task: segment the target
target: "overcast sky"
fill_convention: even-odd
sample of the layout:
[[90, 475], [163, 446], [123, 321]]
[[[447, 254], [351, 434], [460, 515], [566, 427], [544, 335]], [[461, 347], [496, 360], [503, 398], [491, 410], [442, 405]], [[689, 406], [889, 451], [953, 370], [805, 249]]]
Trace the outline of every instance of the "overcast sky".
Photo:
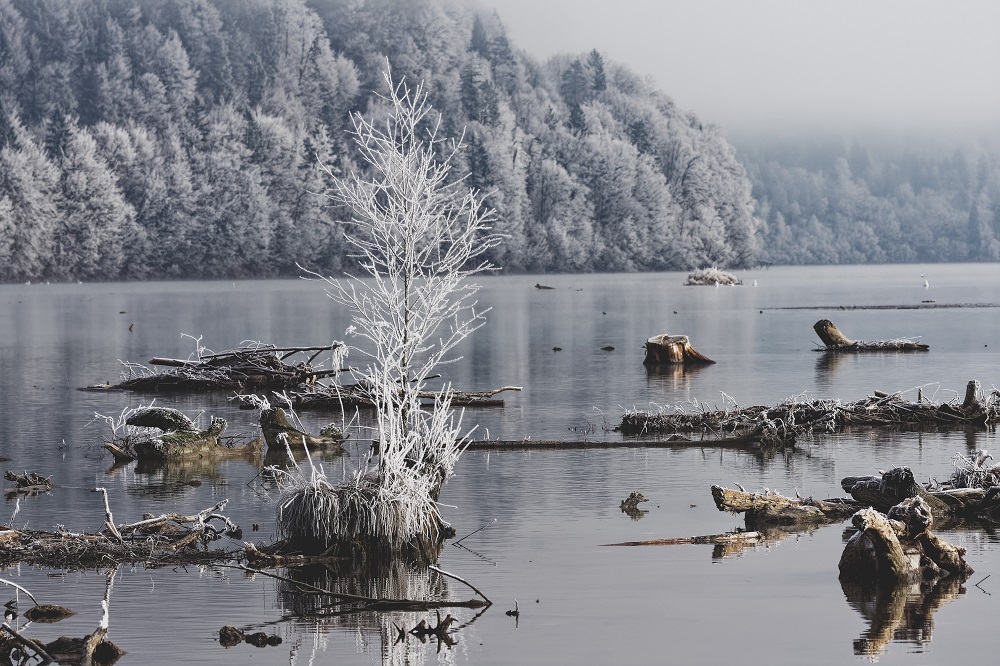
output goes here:
[[596, 48], [608, 59], [625, 63], [640, 74], [651, 76], [678, 105], [734, 133], [766, 128], [822, 127], [839, 130], [864, 129], [967, 129], [1000, 126], [1000, 0], [480, 0], [480, 6], [495, 6], [515, 45], [542, 59], [558, 53], [581, 53]]

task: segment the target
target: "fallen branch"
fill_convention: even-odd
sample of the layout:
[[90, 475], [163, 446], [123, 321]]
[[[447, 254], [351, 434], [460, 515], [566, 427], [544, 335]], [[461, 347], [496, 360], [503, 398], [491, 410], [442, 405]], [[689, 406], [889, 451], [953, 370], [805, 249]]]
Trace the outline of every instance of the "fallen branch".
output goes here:
[[762, 532], [754, 531], [737, 531], [722, 534], [660, 539], [606, 544], [599, 544], [603, 546], [649, 546], [695, 544], [720, 544], [743, 543], [754, 543], [762, 541], [766, 538]]

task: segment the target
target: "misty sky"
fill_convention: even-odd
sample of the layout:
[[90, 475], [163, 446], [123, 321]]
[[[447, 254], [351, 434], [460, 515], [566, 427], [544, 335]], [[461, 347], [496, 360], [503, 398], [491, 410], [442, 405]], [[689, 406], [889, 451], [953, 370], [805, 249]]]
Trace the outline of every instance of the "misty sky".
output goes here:
[[542, 59], [557, 53], [582, 53], [596, 47], [606, 58], [628, 64], [635, 72], [652, 77], [681, 107], [695, 112], [702, 120], [720, 123], [727, 132], [818, 126], [831, 129], [951, 130], [984, 127], [996, 130], [1000, 122], [1000, 0], [479, 0], [480, 6], [495, 6], [515, 45]]

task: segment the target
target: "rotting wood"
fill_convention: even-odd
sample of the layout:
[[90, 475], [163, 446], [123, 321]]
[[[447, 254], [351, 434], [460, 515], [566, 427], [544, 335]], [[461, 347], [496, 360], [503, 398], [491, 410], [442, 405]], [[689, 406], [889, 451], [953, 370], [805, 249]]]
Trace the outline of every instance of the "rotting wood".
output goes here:
[[648, 338], [644, 345], [645, 353], [644, 365], [680, 364], [713, 364], [716, 362], [692, 348], [688, 335], [676, 335], [662, 334]]
[[884, 341], [859, 341], [853, 340], [842, 333], [833, 322], [827, 319], [823, 319], [816, 322], [813, 327], [815, 331], [825, 346], [815, 351], [844, 352], [891, 351], [929, 351], [929, 345], [912, 341], [908, 339], [896, 339]]

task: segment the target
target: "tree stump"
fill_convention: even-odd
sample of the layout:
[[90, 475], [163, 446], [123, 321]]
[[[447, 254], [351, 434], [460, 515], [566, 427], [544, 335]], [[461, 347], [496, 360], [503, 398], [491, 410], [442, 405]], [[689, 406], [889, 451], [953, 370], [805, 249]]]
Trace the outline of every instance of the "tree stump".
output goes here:
[[645, 353], [644, 365], [681, 364], [713, 364], [715, 361], [699, 353], [691, 346], [688, 336], [684, 335], [671, 336], [666, 334], [662, 334], [648, 339], [644, 345]]
[[825, 346], [830, 347], [855, 345], [855, 341], [844, 335], [836, 326], [833, 322], [827, 319], [823, 319], [814, 323], [814, 329], [817, 334]]

